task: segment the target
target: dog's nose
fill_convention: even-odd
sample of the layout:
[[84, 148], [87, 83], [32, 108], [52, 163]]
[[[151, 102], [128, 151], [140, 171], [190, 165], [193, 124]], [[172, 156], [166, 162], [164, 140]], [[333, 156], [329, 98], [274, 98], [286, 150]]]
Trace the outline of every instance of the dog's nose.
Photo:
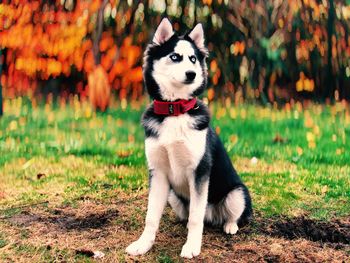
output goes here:
[[184, 74], [186, 74], [186, 80], [189, 81], [193, 81], [195, 79], [196, 75], [197, 74], [193, 71], [188, 71]]

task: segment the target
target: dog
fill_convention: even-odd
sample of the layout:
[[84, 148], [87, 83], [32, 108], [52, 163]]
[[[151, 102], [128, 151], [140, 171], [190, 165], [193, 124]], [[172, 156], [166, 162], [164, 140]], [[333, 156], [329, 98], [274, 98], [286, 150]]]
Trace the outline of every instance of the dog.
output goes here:
[[170, 205], [180, 220], [187, 221], [188, 234], [187, 239], [181, 250], [181, 257], [191, 258], [200, 255], [204, 223], [223, 226], [224, 233], [235, 234], [239, 226], [248, 222], [252, 214], [251, 198], [248, 189], [242, 182], [232, 165], [231, 161], [220, 139], [210, 126], [210, 115], [207, 106], [195, 97], [202, 93], [207, 85], [207, 71], [206, 60], [208, 53], [205, 42], [202, 24], [198, 24], [185, 35], [179, 36], [173, 30], [172, 24], [167, 18], [163, 18], [156, 31], [152, 41], [147, 47], [144, 54], [143, 75], [146, 88], [153, 102], [145, 111], [141, 121], [145, 131], [145, 149], [149, 172], [149, 187], [148, 208], [143, 232], [139, 239], [128, 246], [125, 251], [132, 256], [141, 255], [150, 250], [154, 243], [156, 234], [163, 211], [168, 201]]

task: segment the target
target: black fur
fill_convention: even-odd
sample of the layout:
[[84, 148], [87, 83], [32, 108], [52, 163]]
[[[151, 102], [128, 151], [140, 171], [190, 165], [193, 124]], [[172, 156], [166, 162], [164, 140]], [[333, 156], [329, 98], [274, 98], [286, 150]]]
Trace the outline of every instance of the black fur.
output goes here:
[[160, 115], [158, 115], [154, 113], [154, 109], [153, 104], [149, 106], [144, 113], [141, 120], [142, 125], [144, 128], [146, 137], [158, 137], [158, 132], [153, 129], [149, 126], [149, 121], [153, 121], [159, 124], [161, 124], [163, 121], [165, 117], [166, 116]]
[[[144, 65], [143, 69], [144, 79], [145, 85], [149, 94], [152, 99], [160, 100], [164, 100], [159, 92], [158, 86], [152, 75], [154, 61], [159, 59], [173, 52], [176, 45], [180, 40], [186, 40], [190, 42], [195, 51], [196, 56], [203, 69], [202, 75], [205, 76], [206, 74], [206, 67], [205, 63], [206, 53], [203, 53], [194, 43], [192, 39], [188, 37], [188, 34], [181, 36], [174, 34], [168, 41], [161, 45], [149, 44], [144, 57]], [[193, 92], [192, 96], [197, 96], [201, 94], [204, 90], [207, 84], [207, 78], [204, 78], [203, 83]]]
[[[209, 180], [209, 186], [208, 203], [217, 204], [223, 200], [231, 190], [242, 188], [245, 200], [245, 209], [238, 223], [241, 225], [247, 222], [252, 213], [251, 200], [248, 190], [241, 180], [234, 168], [228, 155], [222, 143], [217, 135], [210, 126], [210, 116], [208, 108], [200, 100], [195, 107], [186, 113], [196, 120], [192, 128], [196, 130], [202, 130], [208, 128], [206, 144], [206, 151], [195, 172], [197, 188], [198, 192], [202, 181]], [[179, 40], [186, 40], [190, 42], [202, 67], [204, 79], [203, 83], [194, 91], [193, 96], [198, 96], [203, 92], [207, 84], [207, 74], [205, 61], [207, 54], [199, 49], [188, 35], [180, 36], [174, 34], [170, 39], [160, 46], [152, 43], [149, 45], [145, 53], [144, 69], [144, 78], [146, 87], [149, 94], [152, 99], [163, 100], [158, 86], [152, 76], [153, 66], [154, 61], [159, 59], [173, 52], [176, 45]], [[151, 126], [151, 122], [161, 124], [167, 116], [157, 115], [153, 112], [153, 104], [146, 109], [142, 119], [142, 124], [145, 130], [146, 137], [159, 137], [158, 131]], [[187, 199], [176, 193], [185, 206], [190, 202]]]

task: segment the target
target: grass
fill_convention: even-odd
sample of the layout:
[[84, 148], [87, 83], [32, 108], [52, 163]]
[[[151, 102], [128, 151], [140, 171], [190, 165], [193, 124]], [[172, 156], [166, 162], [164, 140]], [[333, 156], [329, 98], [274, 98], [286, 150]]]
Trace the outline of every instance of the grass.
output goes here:
[[[94, 113], [88, 104], [73, 98], [66, 104], [45, 104], [33, 107], [29, 99], [19, 98], [5, 101], [5, 115], [0, 120], [0, 219], [0, 235], [0, 252], [5, 249], [3, 259], [14, 259], [32, 255], [40, 261], [57, 259], [61, 254], [62, 260], [73, 257], [78, 261], [86, 261], [82, 255], [75, 255], [70, 248], [57, 246], [49, 251], [42, 245], [28, 243], [23, 229], [15, 228], [11, 230], [18, 233], [8, 240], [7, 236], [12, 219], [26, 211], [52, 211], [57, 208], [67, 207], [77, 209], [77, 216], [81, 211], [82, 202], [93, 199], [95, 203], [105, 205], [106, 210], [114, 202], [121, 202], [125, 209], [132, 209], [133, 213], [124, 218], [118, 218], [113, 222], [114, 226], [129, 224], [127, 228], [133, 233], [142, 229], [144, 219], [148, 179], [143, 142], [144, 136], [139, 121], [145, 102], [133, 103], [125, 107], [115, 103], [106, 113]], [[211, 104], [212, 124], [223, 141], [236, 168], [251, 191], [255, 210], [259, 217], [266, 218], [285, 216], [291, 218], [303, 215], [316, 220], [331, 220], [335, 218], [344, 218], [350, 215], [350, 140], [350, 112], [348, 106], [340, 103], [332, 106], [312, 105], [304, 108], [298, 103], [292, 106], [288, 105], [281, 109], [251, 105], [244, 105], [223, 107], [218, 104]], [[161, 262], [173, 262], [174, 256], [166, 247], [161, 249], [148, 260]], [[127, 245], [123, 244], [113, 252], [111, 257], [120, 261], [126, 260], [122, 249]], [[140, 197], [140, 207], [134, 206], [134, 201]], [[32, 224], [29, 229], [35, 229]]]

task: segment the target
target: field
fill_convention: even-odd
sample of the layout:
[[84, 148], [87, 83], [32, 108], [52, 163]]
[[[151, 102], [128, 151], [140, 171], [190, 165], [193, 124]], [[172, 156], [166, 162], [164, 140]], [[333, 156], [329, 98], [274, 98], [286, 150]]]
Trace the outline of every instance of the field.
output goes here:
[[[127, 105], [116, 103], [105, 113], [93, 112], [88, 104], [72, 98], [66, 103], [57, 102], [38, 105], [25, 98], [4, 101], [5, 114], [0, 120], [0, 262], [46, 262], [50, 261], [81, 262], [99, 261], [104, 262], [127, 262], [135, 260], [124, 253], [125, 247], [139, 236], [143, 228], [146, 209], [148, 178], [143, 145], [143, 131], [138, 123], [146, 101]], [[249, 261], [268, 262], [293, 262], [350, 261], [350, 110], [348, 105], [339, 103], [331, 106], [311, 105], [304, 107], [297, 103], [279, 108], [254, 105], [227, 105], [211, 104], [212, 124], [223, 141], [236, 168], [251, 191], [254, 207], [255, 221], [232, 237], [224, 234], [220, 229], [207, 226], [204, 232], [202, 252], [198, 259], [207, 262], [245, 262]], [[182, 261], [179, 255], [186, 236], [186, 226], [177, 222], [174, 213], [167, 206], [154, 247], [147, 255], [137, 258], [143, 262], [175, 262]], [[92, 257], [93, 251], [103, 251], [104, 257], [97, 260]]]

